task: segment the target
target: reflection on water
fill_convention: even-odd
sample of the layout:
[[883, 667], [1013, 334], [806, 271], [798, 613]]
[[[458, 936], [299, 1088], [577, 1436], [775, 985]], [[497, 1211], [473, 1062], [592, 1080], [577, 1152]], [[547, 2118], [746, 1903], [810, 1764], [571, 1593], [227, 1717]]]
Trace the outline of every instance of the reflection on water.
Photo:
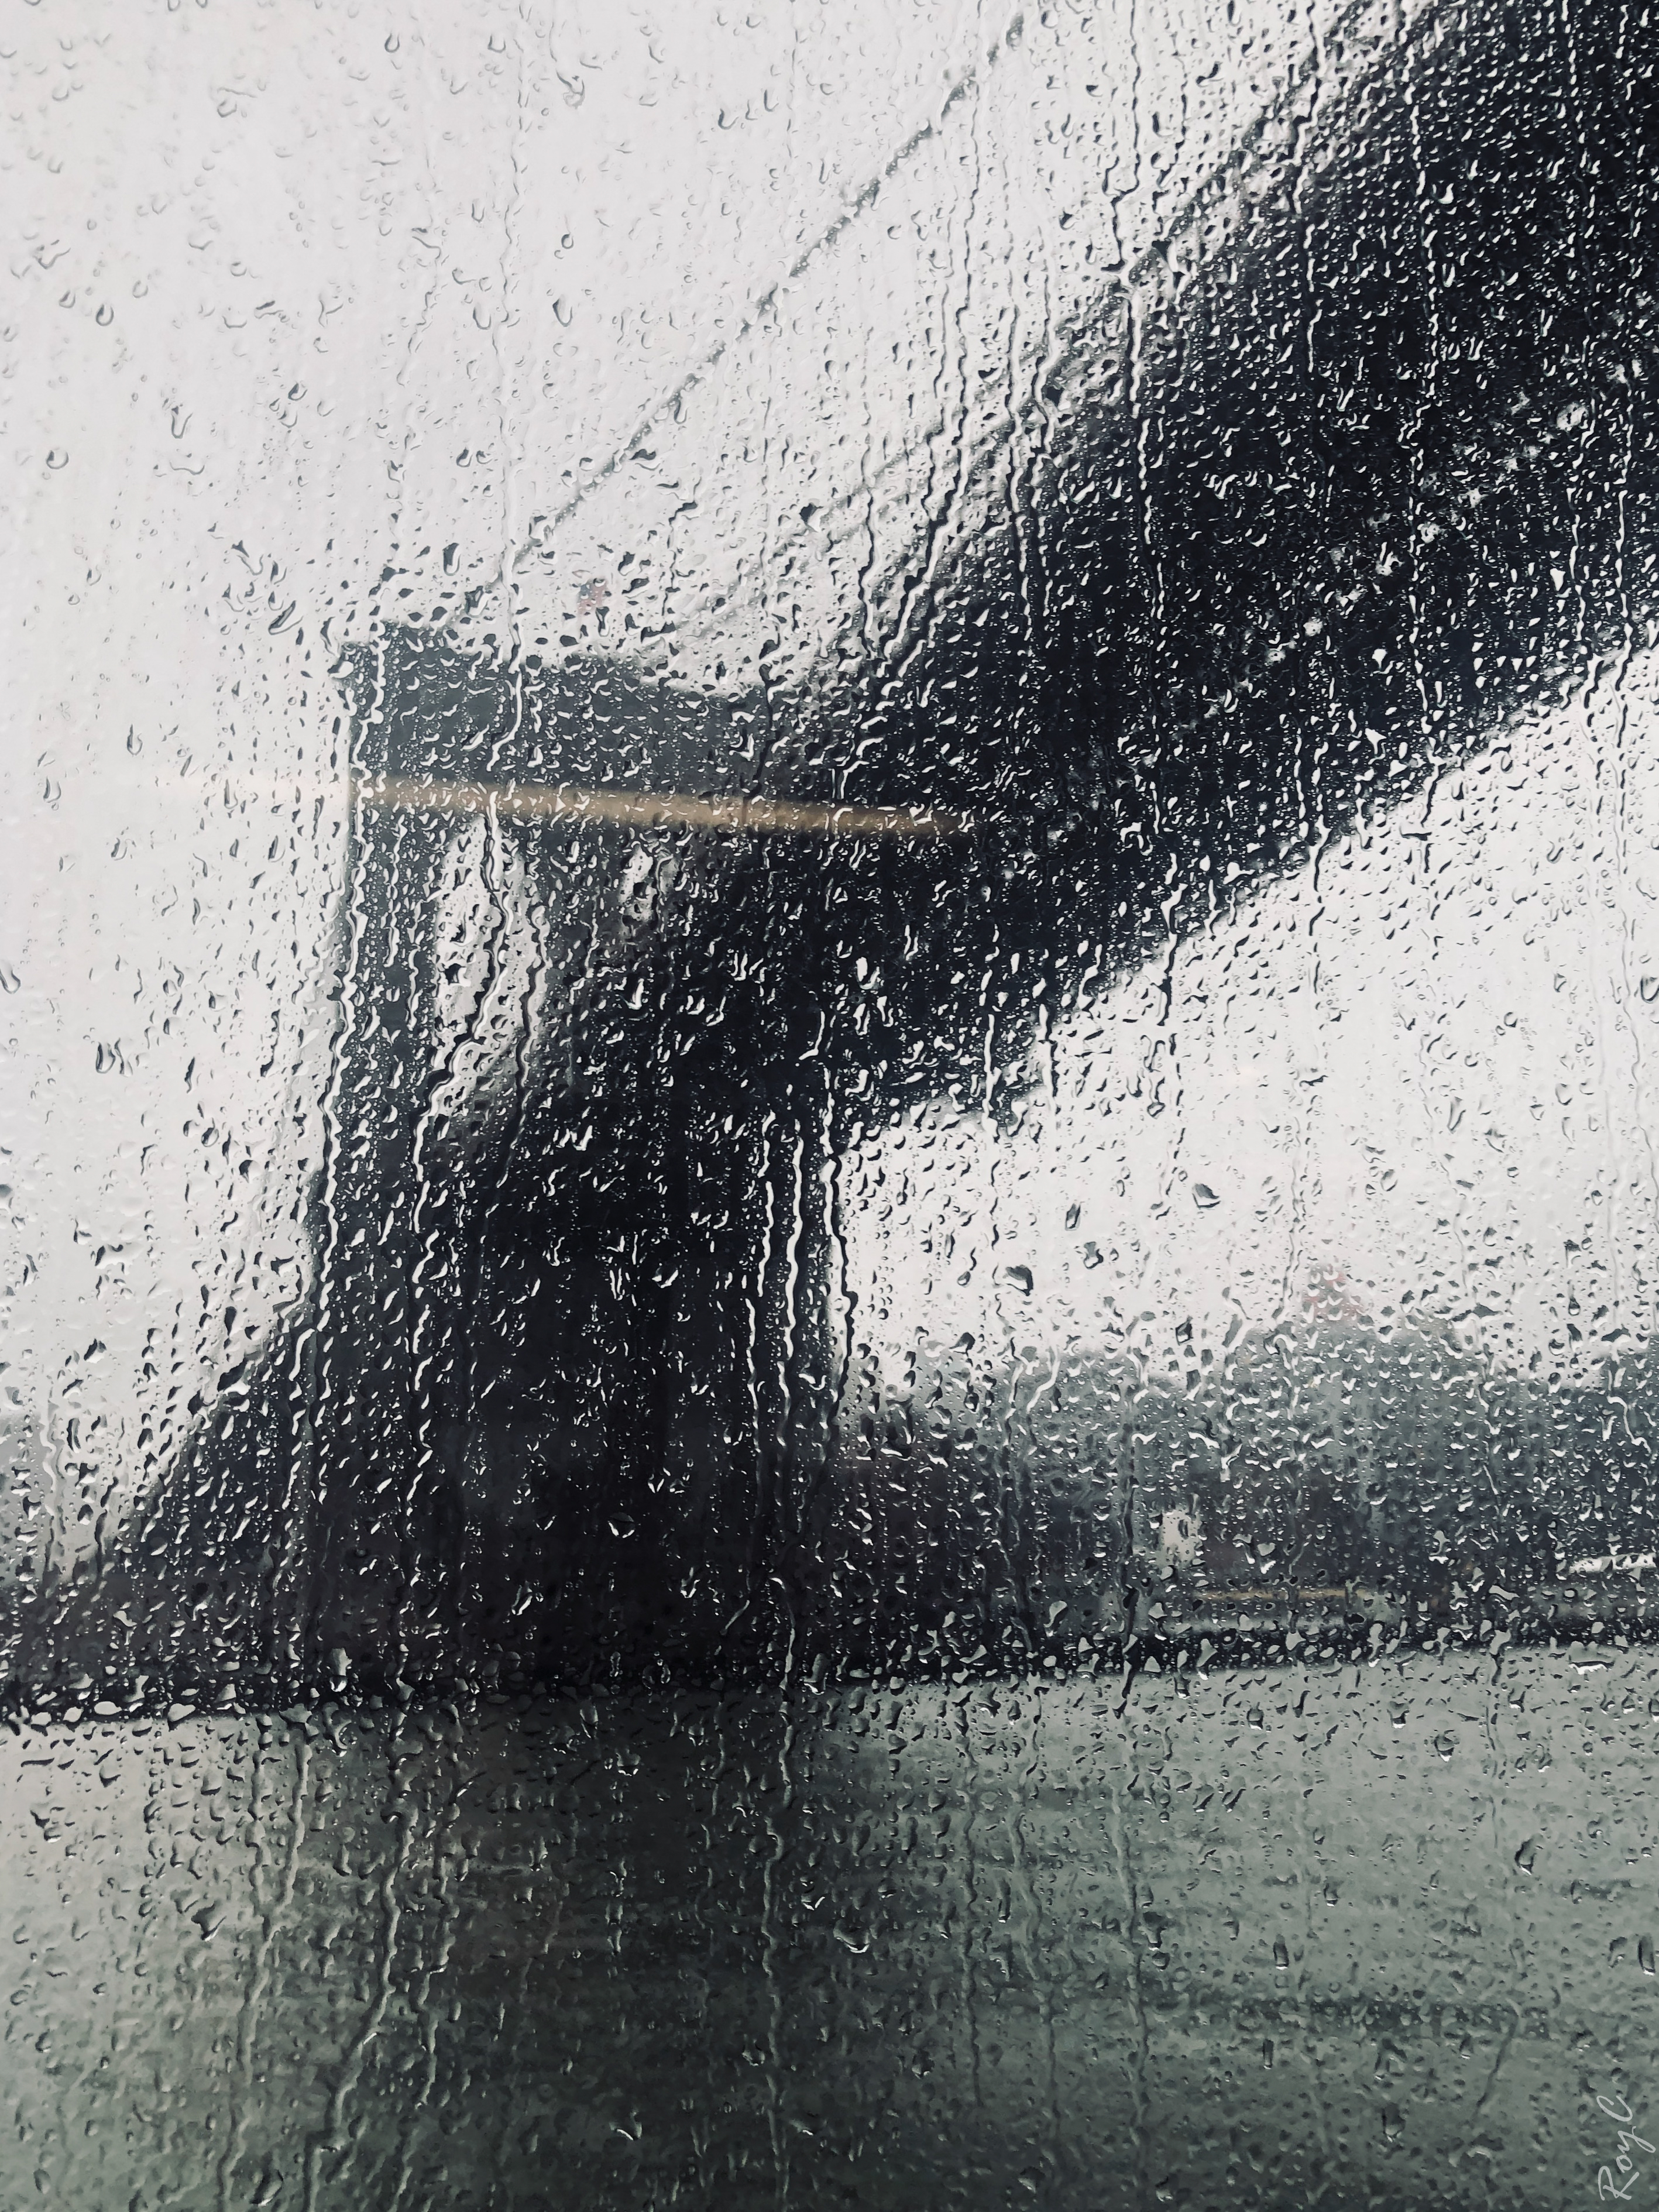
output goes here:
[[1619, 2134], [1597, 2095], [1644, 2123], [1656, 2075], [1651, 1769], [1659, 1658], [1595, 1638], [1552, 1652], [1504, 1649], [1392, 1652], [1372, 1665], [1119, 1678], [793, 1687], [780, 1698], [685, 1692], [455, 1705], [27, 1724], [4, 1745], [7, 2118], [0, 2200], [105, 2207], [978, 2206], [1558, 2206], [1592, 2191]]

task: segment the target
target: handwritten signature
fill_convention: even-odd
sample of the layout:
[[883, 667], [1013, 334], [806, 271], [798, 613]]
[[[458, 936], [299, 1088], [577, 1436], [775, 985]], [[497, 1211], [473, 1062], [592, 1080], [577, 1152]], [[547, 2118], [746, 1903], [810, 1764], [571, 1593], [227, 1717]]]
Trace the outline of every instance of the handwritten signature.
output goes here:
[[1601, 2112], [1620, 2124], [1617, 2154], [1613, 2162], [1601, 2164], [1597, 2172], [1597, 2194], [1600, 2200], [1632, 2201], [1630, 2192], [1641, 2173], [1630, 2154], [1632, 2147], [1655, 2155], [1655, 2145], [1632, 2132], [1633, 2113], [1625, 2100], [1598, 2095], [1595, 2100]]

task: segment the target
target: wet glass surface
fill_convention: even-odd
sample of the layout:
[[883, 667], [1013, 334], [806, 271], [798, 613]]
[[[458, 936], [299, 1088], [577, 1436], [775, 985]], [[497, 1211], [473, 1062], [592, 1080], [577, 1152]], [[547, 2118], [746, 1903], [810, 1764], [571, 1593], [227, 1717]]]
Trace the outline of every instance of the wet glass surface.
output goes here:
[[1659, 1163], [1654, 26], [1632, 5], [861, 7], [118, 7], [69, 0], [8, 32], [6, 702], [1, 1632], [10, 1977], [3, 2194], [83, 2204], [1556, 2204], [1649, 2187], [1650, 1619], [1659, 1591]]
[[1411, 1655], [1384, 1664], [1143, 1673], [1127, 1706], [1115, 1677], [738, 1695], [688, 1692], [537, 1698], [32, 1729], [4, 1748], [11, 2021], [3, 2185], [19, 2203], [447, 2205], [1174, 2203], [1443, 2205], [1571, 2202], [1643, 2128], [1654, 2051], [1651, 1771], [1659, 1680], [1649, 1654]]

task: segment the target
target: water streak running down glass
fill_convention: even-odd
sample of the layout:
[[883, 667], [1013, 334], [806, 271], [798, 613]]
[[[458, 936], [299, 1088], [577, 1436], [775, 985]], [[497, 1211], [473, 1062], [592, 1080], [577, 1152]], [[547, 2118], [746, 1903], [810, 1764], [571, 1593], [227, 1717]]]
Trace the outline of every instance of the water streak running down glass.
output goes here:
[[1657, 27], [1625, 0], [998, 8], [983, 0], [723, 8], [63, 1], [22, 10], [6, 46], [7, 882], [3, 915], [3, 1899], [12, 1938], [0, 2201], [232, 2206], [1538, 2206], [1659, 2190], [1658, 1909], [1648, 1808], [1659, 1703], [1659, 540]]

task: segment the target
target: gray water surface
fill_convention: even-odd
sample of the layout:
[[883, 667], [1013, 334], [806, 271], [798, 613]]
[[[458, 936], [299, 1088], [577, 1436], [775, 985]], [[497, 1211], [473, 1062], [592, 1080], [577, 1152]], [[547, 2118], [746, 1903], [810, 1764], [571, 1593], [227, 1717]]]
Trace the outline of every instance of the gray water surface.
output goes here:
[[[1593, 2201], [1626, 2102], [1638, 2135], [1657, 2127], [1652, 1770], [1659, 1656], [1579, 1645], [1566, 1651], [1394, 1655], [1370, 1666], [1204, 1674], [1100, 1680], [541, 1700], [31, 1727], [4, 1741], [5, 2076], [0, 2203], [115, 2208], [880, 2207], [1540, 2206]], [[1629, 2202], [1659, 2201], [1659, 2159], [1627, 2146]]]

